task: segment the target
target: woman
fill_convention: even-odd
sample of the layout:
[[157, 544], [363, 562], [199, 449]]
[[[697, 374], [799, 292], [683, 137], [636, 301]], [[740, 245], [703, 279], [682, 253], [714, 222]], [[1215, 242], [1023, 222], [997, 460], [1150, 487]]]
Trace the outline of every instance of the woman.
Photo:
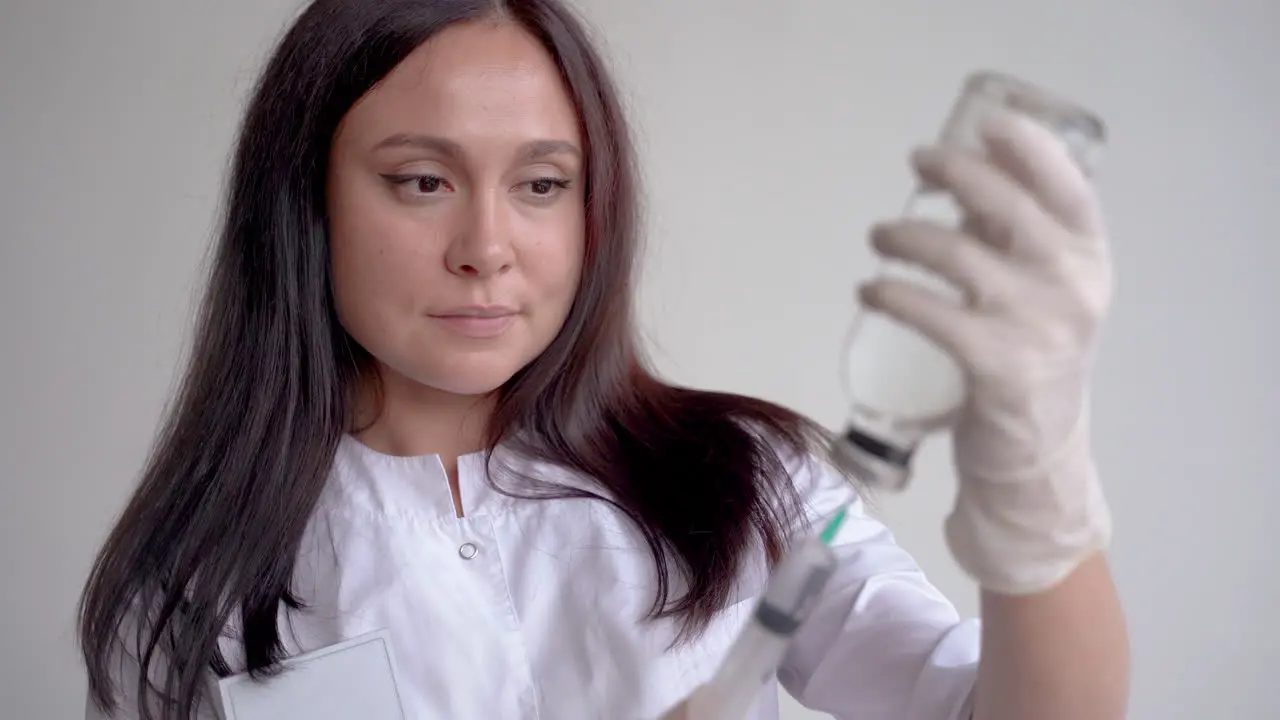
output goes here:
[[[963, 621], [880, 524], [863, 514], [847, 481], [814, 459], [822, 434], [808, 419], [760, 400], [669, 386], [652, 376], [641, 360], [631, 313], [637, 189], [625, 125], [612, 84], [582, 30], [558, 0], [316, 0], [298, 18], [267, 66], [248, 110], [235, 158], [226, 218], [185, 384], [139, 487], [95, 563], [82, 600], [81, 638], [89, 675], [89, 717], [209, 718], [206, 679], [243, 672], [269, 676], [283, 659], [382, 629], [389, 636], [408, 718], [653, 718], [677, 704], [714, 671], [759, 593], [769, 561], [849, 502], [854, 510], [836, 546], [843, 565], [779, 673], [782, 684], [808, 706], [846, 719], [1120, 718], [1126, 694], [1125, 634], [1101, 550], [1106, 521], [1088, 465], [1087, 446], [1066, 444], [1073, 472], [1055, 474], [1048, 447], [993, 433], [993, 400], [1038, 407], [1053, 399], [1035, 386], [984, 380], [973, 318], [904, 286], [868, 287], [866, 300], [949, 343], [974, 373], [974, 400], [956, 432], [962, 495], [948, 528], [957, 556], [984, 586], [983, 625]], [[1093, 323], [1053, 324], [1075, 309], [1072, 278], [1098, 276], [1080, 261], [1055, 284], [1015, 261], [1022, 239], [1041, 249], [1067, 230], [1047, 222], [1055, 186], [1084, 184], [1027, 138], [1003, 143], [1012, 177], [1029, 178], [1025, 193], [1010, 181], [991, 192], [996, 166], [936, 149], [917, 158], [920, 173], [979, 209], [989, 235], [937, 238], [944, 230], [900, 223], [875, 234], [879, 250], [967, 279], [950, 265], [1059, 292], [1037, 306], [1068, 361]], [[1004, 458], [1032, 452], [1044, 471], [1009, 491], [992, 479]], [[992, 314], [1004, 357], [1035, 359], [1041, 347]], [[1018, 533], [980, 519], [1011, 511], [1011, 492], [1042, 521]], [[996, 585], [1034, 575], [1054, 562], [1052, 576], [1023, 587]], [[1093, 197], [1077, 193], [1073, 217], [1092, 216]], [[752, 720], [778, 717], [771, 694]], [[994, 250], [996, 235], [1020, 242]]]

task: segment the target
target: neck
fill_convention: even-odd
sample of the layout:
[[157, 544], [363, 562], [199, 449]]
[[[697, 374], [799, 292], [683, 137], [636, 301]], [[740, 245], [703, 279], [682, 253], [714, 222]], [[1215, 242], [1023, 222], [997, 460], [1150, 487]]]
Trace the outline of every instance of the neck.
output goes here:
[[384, 367], [380, 370], [381, 393], [369, 382], [362, 388], [359, 399], [358, 439], [373, 450], [396, 456], [440, 455], [447, 469], [455, 468], [459, 456], [484, 449], [486, 428], [495, 400], [493, 396], [470, 396], [458, 395], [425, 386]]

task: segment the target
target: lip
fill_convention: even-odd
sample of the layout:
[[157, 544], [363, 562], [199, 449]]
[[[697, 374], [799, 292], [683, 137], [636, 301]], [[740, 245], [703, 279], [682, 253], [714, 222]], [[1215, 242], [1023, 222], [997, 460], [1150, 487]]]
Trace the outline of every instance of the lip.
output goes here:
[[449, 309], [428, 315], [448, 330], [464, 336], [479, 339], [488, 339], [500, 336], [514, 323], [517, 313], [514, 308], [503, 306], [481, 306], [477, 305]]

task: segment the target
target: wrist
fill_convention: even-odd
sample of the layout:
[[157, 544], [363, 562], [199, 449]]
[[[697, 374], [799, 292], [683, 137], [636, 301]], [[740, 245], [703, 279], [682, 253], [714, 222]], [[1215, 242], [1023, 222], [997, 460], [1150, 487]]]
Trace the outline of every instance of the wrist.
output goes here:
[[1112, 520], [1088, 443], [1085, 422], [1050, 462], [1039, 463], [1034, 472], [1015, 478], [992, 479], [970, 475], [960, 468], [959, 489], [954, 509], [945, 521], [946, 541], [957, 562], [984, 590], [1007, 595], [1023, 595], [1041, 592], [1058, 584], [1084, 562], [1109, 546], [1112, 535]]

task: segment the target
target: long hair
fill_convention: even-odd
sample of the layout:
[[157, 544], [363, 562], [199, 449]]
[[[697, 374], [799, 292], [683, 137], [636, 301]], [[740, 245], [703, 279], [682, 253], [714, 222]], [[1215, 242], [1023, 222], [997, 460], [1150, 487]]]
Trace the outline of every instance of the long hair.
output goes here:
[[[324, 193], [330, 147], [339, 122], [354, 103], [431, 35], [455, 22], [496, 18], [517, 23], [539, 39], [556, 62], [579, 114], [588, 159], [585, 265], [576, 298], [561, 331], [545, 351], [502, 388], [489, 428], [489, 450], [502, 443], [593, 478], [601, 492], [589, 494], [615, 506], [635, 522], [652, 552], [660, 580], [652, 615], [677, 616], [687, 633], [696, 633], [723, 607], [750, 548], [763, 547], [771, 561], [781, 552], [798, 501], [781, 454], [805, 453], [822, 431], [798, 414], [758, 399], [675, 387], [656, 378], [640, 357], [632, 307], [637, 245], [638, 192], [632, 146], [614, 85], [580, 22], [557, 0], [316, 0], [300, 14], [267, 63], [245, 113], [229, 177], [221, 234], [215, 247], [188, 368], [137, 488], [99, 553], [81, 598], [79, 632], [92, 700], [105, 710], [114, 707], [113, 654], [121, 641], [137, 653], [142, 668], [136, 690], [145, 720], [152, 719], [151, 701], [159, 699], [162, 720], [188, 719], [202, 696], [206, 674], [231, 672], [218, 640], [230, 621], [238, 621], [247, 671], [261, 677], [277, 671], [284, 652], [277, 621], [280, 606], [302, 607], [290, 588], [299, 544], [329, 474], [338, 443], [353, 419], [355, 390], [370, 360], [339, 325], [332, 300]], [[543, 487], [527, 497], [565, 497], [582, 493]], [[672, 571], [684, 577], [686, 591], [672, 598]]]

